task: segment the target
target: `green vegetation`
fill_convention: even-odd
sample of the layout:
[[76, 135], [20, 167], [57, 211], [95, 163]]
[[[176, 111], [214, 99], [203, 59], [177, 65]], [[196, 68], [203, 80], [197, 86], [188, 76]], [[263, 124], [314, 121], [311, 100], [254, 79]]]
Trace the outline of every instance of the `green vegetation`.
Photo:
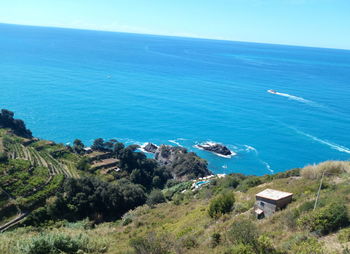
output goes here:
[[[214, 178], [200, 188], [192, 189], [193, 183], [192, 178], [208, 174], [206, 162], [197, 156], [182, 149], [164, 150], [161, 159], [150, 159], [137, 150], [137, 145], [125, 146], [116, 140], [95, 139], [92, 153], [87, 152], [81, 140], [75, 140], [73, 146], [67, 146], [49, 141], [34, 139], [17, 135], [11, 126], [0, 130], [0, 231], [5, 230], [0, 236], [0, 254], [39, 253], [107, 253], [111, 254], [126, 253], [209, 253], [310, 254], [339, 254], [350, 253], [350, 226], [349, 222], [350, 202], [350, 163], [346, 161], [331, 161], [272, 175], [258, 176], [247, 176], [240, 174], [232, 174], [222, 178]], [[255, 194], [267, 188], [293, 192], [293, 200], [285, 209], [278, 211], [270, 217], [258, 221], [254, 214]], [[5, 112], [6, 119], [11, 119], [11, 113]], [[110, 160], [117, 163], [110, 166]]]
[[333, 202], [324, 207], [304, 215], [298, 221], [299, 225], [309, 230], [309, 231], [324, 235], [337, 230], [348, 225], [349, 219], [347, 208], [341, 201]]
[[234, 194], [232, 192], [228, 191], [228, 192], [221, 194], [214, 198], [211, 202], [209, 206], [208, 214], [213, 218], [216, 218], [226, 213], [228, 213], [232, 211], [235, 200]]
[[[148, 194], [144, 191], [144, 203], [147, 195], [150, 205], [139, 206], [123, 215], [122, 219], [110, 218], [110, 223], [98, 223], [98, 220], [105, 221], [111, 215], [103, 211], [110, 205], [106, 193], [123, 193], [130, 190], [129, 186], [120, 192], [114, 187], [126, 184], [137, 187], [131, 183], [112, 182], [108, 183], [91, 178], [76, 179], [65, 186], [57, 196], [49, 199], [46, 206], [39, 208], [28, 217], [29, 224], [35, 227], [23, 227], [0, 234], [0, 246], [4, 253], [23, 253], [24, 247], [29, 248], [28, 242], [43, 238], [46, 240], [38, 240], [39, 244], [55, 251], [55, 242], [47, 239], [54, 237], [73, 240], [63, 240], [68, 242], [73, 241], [72, 247], [80, 236], [88, 242], [78, 249], [82, 252], [91, 253], [239, 253], [276, 253], [287, 254], [302, 253], [343, 254], [349, 246], [349, 228], [348, 219], [350, 192], [348, 185], [350, 174], [342, 170], [325, 176], [320, 193], [318, 205], [314, 211], [315, 198], [320, 184], [320, 178], [315, 179], [307, 177], [302, 170], [290, 171], [270, 176], [253, 177], [234, 174], [221, 179], [212, 180], [210, 184], [194, 191], [190, 190], [191, 182], [180, 182], [171, 180], [162, 191], [154, 190]], [[266, 188], [278, 189], [295, 193], [293, 202], [285, 209], [266, 219], [258, 220], [253, 216], [253, 206], [256, 193]], [[211, 207], [218, 207], [220, 216], [209, 216]], [[98, 188], [96, 196], [82, 195], [82, 188], [93, 188], [83, 193], [95, 193]], [[58, 217], [45, 217], [53, 211], [62, 211]], [[85, 199], [93, 202], [91, 206], [85, 207]], [[166, 196], [169, 201], [165, 202], [161, 194], [172, 193]], [[61, 207], [72, 209], [66, 214]], [[63, 196], [61, 200], [64, 206], [59, 205], [59, 195]], [[75, 221], [86, 216], [88, 220]], [[347, 162], [339, 162], [339, 165], [347, 165]], [[51, 236], [44, 237], [42, 231]], [[130, 193], [124, 197], [133, 197]], [[323, 163], [318, 170], [323, 170]], [[36, 225], [33, 221], [40, 222]], [[72, 217], [66, 216], [72, 213]], [[116, 207], [111, 210], [120, 209]]]

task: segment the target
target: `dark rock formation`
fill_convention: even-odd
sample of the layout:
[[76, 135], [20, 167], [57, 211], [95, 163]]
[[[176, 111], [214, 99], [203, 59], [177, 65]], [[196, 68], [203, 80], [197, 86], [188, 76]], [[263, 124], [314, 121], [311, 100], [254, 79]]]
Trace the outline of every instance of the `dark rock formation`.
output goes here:
[[226, 156], [234, 155], [233, 154], [226, 146], [216, 143], [204, 143], [206, 144], [198, 145], [197, 146], [197, 147], [202, 149], [208, 151], [218, 154]]
[[158, 162], [159, 164], [163, 165], [167, 165], [172, 163], [179, 154], [187, 152], [185, 148], [179, 147], [175, 147], [168, 145], [162, 145], [156, 150], [155, 154], [155, 158]]
[[0, 128], [9, 128], [17, 135], [28, 139], [32, 138], [32, 132], [28, 129], [26, 128], [25, 124], [22, 120], [18, 119], [14, 119], [14, 113], [11, 111], [4, 109], [2, 109], [0, 115]]
[[149, 143], [142, 148], [147, 152], [152, 153], [156, 153], [156, 152], [158, 148], [159, 147], [151, 143]]
[[159, 164], [167, 168], [171, 173], [174, 178], [180, 180], [186, 180], [195, 179], [201, 177], [207, 176], [212, 174], [207, 167], [207, 161], [199, 157], [193, 152], [188, 152], [186, 148], [180, 147], [174, 147], [167, 145], [161, 145], [157, 150], [155, 154], [155, 158]]

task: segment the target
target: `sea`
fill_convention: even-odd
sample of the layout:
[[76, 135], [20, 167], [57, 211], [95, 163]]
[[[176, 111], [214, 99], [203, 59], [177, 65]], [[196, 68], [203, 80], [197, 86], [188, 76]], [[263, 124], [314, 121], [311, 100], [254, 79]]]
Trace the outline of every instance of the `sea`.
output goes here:
[[[0, 107], [14, 111], [16, 117], [24, 120], [35, 136], [70, 145], [77, 137], [90, 146], [95, 138], [116, 139], [127, 144], [143, 144], [147, 142], [185, 147], [208, 161], [209, 168], [215, 173], [239, 173], [261, 175], [275, 173], [327, 160], [350, 160], [350, 51], [345, 50], [265, 44], [123, 33], [0, 24]], [[237, 154], [232, 158], [224, 158], [194, 147], [205, 142], [215, 142], [223, 144]], [[268, 93], [269, 88], [277, 93]]]

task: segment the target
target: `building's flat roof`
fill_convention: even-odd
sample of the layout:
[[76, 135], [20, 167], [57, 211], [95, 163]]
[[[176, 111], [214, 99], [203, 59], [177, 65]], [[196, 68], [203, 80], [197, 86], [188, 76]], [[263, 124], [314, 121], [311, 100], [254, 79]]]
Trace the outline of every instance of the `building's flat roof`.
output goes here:
[[265, 199], [275, 200], [279, 200], [293, 195], [293, 193], [286, 192], [270, 189], [266, 189], [256, 194], [256, 197], [267, 198]]

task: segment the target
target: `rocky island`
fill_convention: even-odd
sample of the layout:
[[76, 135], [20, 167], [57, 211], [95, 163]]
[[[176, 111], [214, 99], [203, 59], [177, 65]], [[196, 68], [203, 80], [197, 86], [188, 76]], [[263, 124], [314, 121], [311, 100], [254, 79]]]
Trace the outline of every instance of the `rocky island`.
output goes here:
[[223, 157], [227, 157], [229, 158], [237, 154], [235, 153], [230, 150], [225, 146], [221, 144], [217, 143], [210, 142], [206, 142], [206, 143], [196, 145], [195, 147], [202, 150], [208, 151]]

